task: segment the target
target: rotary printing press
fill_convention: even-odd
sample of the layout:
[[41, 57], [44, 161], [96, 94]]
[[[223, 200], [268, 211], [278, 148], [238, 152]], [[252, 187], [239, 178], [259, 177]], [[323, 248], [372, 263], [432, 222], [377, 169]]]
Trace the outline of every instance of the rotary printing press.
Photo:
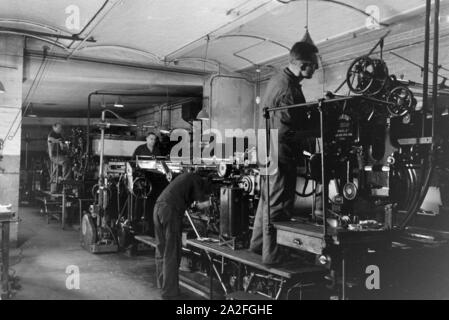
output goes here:
[[136, 245], [134, 235], [147, 234], [153, 235], [152, 218], [152, 207], [158, 195], [172, 178], [182, 170], [178, 164], [169, 162], [166, 157], [142, 157], [130, 158], [137, 145], [141, 145], [144, 141], [137, 141], [121, 136], [105, 135], [105, 129], [114, 126], [126, 127], [136, 126], [125, 121], [118, 123], [106, 122], [105, 113], [109, 112], [120, 120], [118, 116], [108, 109], [102, 112], [102, 121], [96, 125], [100, 128], [101, 135], [92, 140], [93, 158], [98, 158], [98, 183], [92, 187], [93, 202], [90, 206], [88, 211], [83, 214], [81, 225], [81, 245], [87, 250], [93, 253], [110, 252], [116, 252], [120, 249], [129, 249]]
[[[384, 60], [364, 56], [354, 60], [347, 73], [346, 82], [352, 95], [348, 96], [328, 95], [325, 100], [294, 106], [308, 112], [321, 129], [321, 149], [314, 153], [307, 152], [309, 178], [321, 184], [322, 211], [313, 211], [311, 217], [287, 222], [271, 222], [276, 231], [278, 244], [314, 254], [318, 263], [328, 268], [332, 272], [326, 277], [344, 299], [348, 284], [355, 286], [365, 271], [357, 264], [371, 254], [382, 255], [391, 249], [393, 240], [400, 238], [407, 230], [408, 223], [419, 210], [429, 187], [431, 176], [436, 167], [436, 159], [447, 153], [440, 138], [439, 145], [433, 131], [439, 120], [419, 108], [412, 88], [389, 73]], [[348, 275], [347, 269], [359, 270]], [[270, 116], [272, 110], [267, 110], [266, 117]]]
[[[304, 127], [320, 128], [320, 135], [311, 138], [320, 138], [316, 147], [304, 151], [305, 168], [300, 175], [306, 181], [314, 181], [312, 189], [302, 182], [297, 192], [300, 197], [313, 197], [311, 214], [294, 216], [291, 221], [277, 222], [270, 221], [270, 230], [276, 231], [277, 243], [286, 249], [292, 257], [300, 257], [306, 261], [327, 270], [321, 281], [311, 281], [310, 286], [323, 285], [329, 294], [346, 300], [348, 292], [364, 286], [366, 261], [378, 263], [380, 259], [391, 251], [393, 242], [407, 236], [409, 223], [419, 210], [430, 184], [432, 171], [447, 172], [448, 137], [443, 118], [433, 117], [418, 104], [419, 94], [412, 83], [400, 80], [389, 73], [386, 63], [380, 59], [364, 56], [354, 60], [347, 73], [346, 79], [351, 95], [343, 96], [328, 94], [324, 100], [285, 108], [301, 108], [308, 120]], [[247, 246], [251, 230], [250, 218], [255, 212], [260, 190], [260, 172], [248, 174], [243, 167], [223, 163], [217, 169], [215, 181], [214, 206], [206, 212], [190, 212], [197, 226], [205, 225], [204, 229], [198, 228], [202, 237], [215, 237], [216, 245], [190, 242], [196, 249], [200, 248], [223, 257], [214, 261], [221, 265], [221, 273], [216, 275], [225, 293], [242, 288], [236, 282], [242, 283], [245, 291], [256, 291], [266, 297], [280, 298], [284, 279], [273, 276], [274, 269], [256, 272], [250, 267], [257, 265], [252, 258], [238, 258]], [[268, 130], [270, 114], [278, 109], [264, 110]], [[289, 288], [288, 293], [295, 286], [303, 286], [304, 280]], [[317, 198], [322, 198], [322, 204], [316, 208]], [[237, 266], [236, 260], [244, 262], [245, 267]], [[207, 273], [205, 266], [198, 268]]]

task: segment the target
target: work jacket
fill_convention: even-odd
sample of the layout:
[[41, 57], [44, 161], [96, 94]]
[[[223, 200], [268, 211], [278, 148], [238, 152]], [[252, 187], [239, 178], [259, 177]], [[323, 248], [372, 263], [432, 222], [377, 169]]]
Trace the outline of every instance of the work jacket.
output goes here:
[[[309, 119], [308, 115], [308, 111], [303, 108], [294, 108], [285, 110], [275, 111], [270, 113], [270, 129], [278, 129], [278, 161], [282, 163], [290, 163], [295, 162], [299, 159], [302, 152], [302, 146], [299, 132], [310, 127], [307, 123]], [[295, 76], [287, 67], [272, 77], [269, 82], [266, 89], [266, 93], [263, 99], [263, 108], [276, 108], [296, 104], [304, 103], [305, 99], [299, 77]], [[272, 146], [269, 151], [273, 151]]]

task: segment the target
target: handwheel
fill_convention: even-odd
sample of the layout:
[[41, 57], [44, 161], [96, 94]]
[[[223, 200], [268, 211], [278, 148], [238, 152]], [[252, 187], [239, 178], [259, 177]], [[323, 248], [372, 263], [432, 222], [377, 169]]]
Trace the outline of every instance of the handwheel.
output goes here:
[[95, 244], [97, 241], [97, 236], [96, 227], [92, 218], [89, 214], [85, 214], [82, 219], [81, 226], [82, 241], [84, 245], [89, 246]]
[[409, 89], [403, 86], [399, 86], [392, 89], [389, 94], [387, 101], [393, 103], [388, 105], [387, 108], [391, 115], [396, 116], [403, 116], [411, 111], [412, 108], [415, 101], [413, 94]]
[[385, 86], [389, 78], [388, 75], [388, 69], [384, 61], [377, 59], [372, 59], [366, 56], [362, 56], [354, 60], [347, 72], [346, 81], [350, 90], [354, 93], [358, 94], [375, 95], [379, 93]]
[[304, 178], [304, 185], [301, 191], [302, 192], [296, 191], [296, 194], [302, 198], [306, 198], [311, 196], [312, 195], [316, 192], [316, 187], [311, 189], [313, 190], [309, 192], [307, 192], [307, 187], [309, 186], [309, 182], [314, 180], [310, 179], [309, 179], [307, 175], [301, 175], [300, 177]]
[[366, 92], [372, 84], [375, 79], [371, 76], [373, 71], [373, 64], [372, 60], [368, 57], [360, 57], [354, 60], [349, 69], [347, 73], [347, 77], [346, 78], [349, 89], [353, 92], [357, 94], [361, 94]]
[[133, 195], [137, 197], [138, 198], [147, 198], [150, 194], [152, 190], [152, 184], [149, 180], [144, 177], [138, 177], [134, 179], [133, 184]]

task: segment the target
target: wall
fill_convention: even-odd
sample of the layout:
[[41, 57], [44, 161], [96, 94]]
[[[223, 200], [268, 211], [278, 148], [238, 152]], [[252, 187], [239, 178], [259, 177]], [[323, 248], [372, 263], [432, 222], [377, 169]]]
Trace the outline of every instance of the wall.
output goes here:
[[[18, 212], [19, 181], [20, 163], [21, 135], [21, 130], [19, 122], [14, 120], [17, 115], [20, 120], [22, 99], [23, 55], [23, 50], [24, 42], [22, 37], [14, 36], [6, 36], [0, 35], [0, 80], [4, 85], [6, 92], [0, 94], [0, 138], [5, 139], [3, 149], [0, 151], [4, 157], [0, 162], [0, 204], [12, 204], [13, 210]], [[12, 243], [17, 242], [18, 236], [18, 223], [12, 223], [10, 235]], [[16, 133], [12, 139], [5, 138], [12, 123], [14, 123], [13, 130]]]
[[[207, 110], [210, 116], [210, 121], [205, 121], [203, 128], [208, 129], [218, 130], [225, 140], [225, 130], [236, 129], [246, 130], [256, 128], [256, 109], [254, 91], [254, 84], [244, 79], [235, 78], [231, 75], [216, 75], [211, 77], [208, 83], [209, 85], [205, 87], [205, 94], [209, 99], [209, 106]], [[232, 143], [228, 138], [226, 143]], [[253, 146], [250, 141], [249, 147]], [[225, 155], [222, 156], [229, 156], [229, 154]]]

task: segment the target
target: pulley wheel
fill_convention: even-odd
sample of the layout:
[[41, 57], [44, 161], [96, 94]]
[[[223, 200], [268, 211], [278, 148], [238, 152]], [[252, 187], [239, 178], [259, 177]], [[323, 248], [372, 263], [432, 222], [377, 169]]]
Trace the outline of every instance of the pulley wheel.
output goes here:
[[90, 214], [85, 214], [82, 219], [81, 228], [81, 232], [82, 240], [83, 244], [88, 246], [91, 245], [95, 244], [97, 241], [97, 236], [96, 227], [94, 222]]

